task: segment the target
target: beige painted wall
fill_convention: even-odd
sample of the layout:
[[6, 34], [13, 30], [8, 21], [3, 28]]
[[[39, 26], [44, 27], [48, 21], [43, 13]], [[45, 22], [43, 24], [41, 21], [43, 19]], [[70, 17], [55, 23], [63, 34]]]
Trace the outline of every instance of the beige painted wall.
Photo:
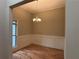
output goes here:
[[30, 39], [29, 34], [33, 33], [32, 32], [32, 15], [19, 7], [18, 7], [14, 9], [13, 10], [13, 14], [14, 18], [13, 16], [14, 20], [17, 20], [18, 25], [16, 26], [18, 26], [18, 30], [17, 43], [17, 48], [13, 49], [13, 51], [15, 51], [24, 47], [30, 44]]
[[15, 18], [16, 21], [17, 19], [18, 25], [18, 35], [21, 36], [22, 35], [31, 34], [32, 30], [32, 15], [19, 7], [18, 7], [14, 9], [13, 10], [13, 14]]
[[42, 19], [42, 22], [38, 23], [33, 23], [33, 34], [37, 34], [48, 35], [60, 36], [64, 36], [65, 32], [65, 8], [64, 7], [60, 8], [48, 11], [44, 12], [43, 12], [36, 14], [34, 14]]

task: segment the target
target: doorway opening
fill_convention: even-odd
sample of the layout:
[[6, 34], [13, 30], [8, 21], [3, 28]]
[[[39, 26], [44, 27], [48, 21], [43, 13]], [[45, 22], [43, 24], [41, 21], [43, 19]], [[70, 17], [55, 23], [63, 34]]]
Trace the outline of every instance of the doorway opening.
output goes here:
[[[36, 59], [34, 58], [39, 59], [37, 58], [42, 59], [40, 58], [49, 59], [47, 58], [53, 59], [51, 58], [58, 59], [64, 59], [64, 49], [65, 33], [65, 5], [64, 0], [62, 2], [57, 0], [56, 1], [46, 0], [37, 0], [39, 1], [34, 1], [27, 3], [20, 4], [19, 7], [16, 3], [17, 7], [15, 5], [11, 6], [12, 14], [13, 18], [18, 22], [18, 33], [17, 40], [15, 40], [16, 42], [12, 45], [17, 45], [15, 46], [17, 47], [13, 48], [13, 52], [15, 52], [11, 55], [13, 55], [13, 58], [15, 58], [15, 56], [19, 58], [20, 57], [16, 56], [16, 55], [20, 54], [21, 56], [22, 59], [24, 55], [24, 58], [29, 58]], [[37, 19], [34, 20], [35, 17], [39, 17]], [[37, 20], [40, 19], [42, 20], [40, 22], [38, 21]], [[14, 28], [17, 26], [15, 25], [12, 26], [16, 26]], [[14, 21], [13, 25], [15, 23]], [[16, 28], [15, 31], [16, 33]], [[26, 56], [28, 57], [25, 57]]]

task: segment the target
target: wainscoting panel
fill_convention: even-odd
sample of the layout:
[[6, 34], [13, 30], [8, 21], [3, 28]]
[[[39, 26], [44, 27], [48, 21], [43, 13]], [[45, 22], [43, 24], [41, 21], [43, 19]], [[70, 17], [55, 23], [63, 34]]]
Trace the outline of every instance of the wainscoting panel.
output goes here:
[[31, 40], [30, 36], [32, 35], [21, 35], [23, 36], [18, 36], [17, 43], [17, 47], [12, 50], [15, 51], [27, 46], [31, 44]]
[[17, 40], [17, 48], [13, 49], [13, 51], [15, 51], [22, 48], [27, 46], [31, 44], [36, 44], [41, 45], [47, 47], [60, 49], [64, 50], [64, 37], [62, 36], [57, 36], [43, 35], [39, 35], [29, 34], [31, 35], [27, 35], [19, 36]]
[[44, 35], [31, 35], [31, 37], [32, 43], [37, 44], [48, 47], [53, 48], [61, 49], [64, 50], [64, 37], [62, 36], [56, 36]]

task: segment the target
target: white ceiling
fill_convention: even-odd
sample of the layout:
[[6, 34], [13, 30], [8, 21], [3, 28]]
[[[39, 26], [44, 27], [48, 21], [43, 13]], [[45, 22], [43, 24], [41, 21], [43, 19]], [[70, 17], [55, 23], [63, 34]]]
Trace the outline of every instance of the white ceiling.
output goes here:
[[65, 0], [40, 0], [36, 1], [32, 1], [34, 2], [27, 3], [21, 6], [19, 6], [27, 11], [31, 12], [32, 13], [36, 13], [45, 11], [58, 8], [66, 6], [65, 5]]

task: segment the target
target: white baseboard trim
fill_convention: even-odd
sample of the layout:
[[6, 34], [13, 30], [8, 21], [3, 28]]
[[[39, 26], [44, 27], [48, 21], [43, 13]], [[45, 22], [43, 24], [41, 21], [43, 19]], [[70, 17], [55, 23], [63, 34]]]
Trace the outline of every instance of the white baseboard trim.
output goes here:
[[32, 43], [41, 45], [47, 47], [60, 49], [64, 50], [64, 37], [62, 36], [58, 36], [46, 35], [31, 35], [32, 40], [31, 38], [32, 42]]

